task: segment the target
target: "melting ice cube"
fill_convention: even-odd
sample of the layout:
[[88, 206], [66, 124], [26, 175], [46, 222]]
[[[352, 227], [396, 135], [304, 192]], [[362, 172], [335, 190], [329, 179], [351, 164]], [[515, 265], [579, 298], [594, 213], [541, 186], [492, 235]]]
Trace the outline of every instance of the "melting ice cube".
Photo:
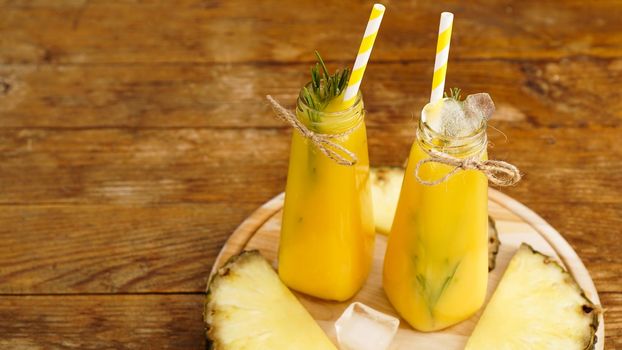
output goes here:
[[463, 137], [471, 135], [480, 128], [483, 122], [491, 117], [495, 109], [494, 104], [488, 93], [477, 93], [479, 94], [470, 95], [463, 101], [458, 101], [452, 98], [444, 98], [434, 103], [426, 105], [422, 112], [422, 119], [435, 131], [449, 137]]
[[336, 322], [335, 326], [337, 337], [341, 350], [387, 350], [396, 333], [399, 325], [399, 320], [393, 316], [387, 315], [359, 302], [354, 302], [348, 307]]
[[495, 106], [493, 101], [488, 93], [479, 93], [470, 95], [465, 99], [464, 104], [465, 113], [471, 118], [479, 120], [489, 120], [492, 116], [495, 110]]

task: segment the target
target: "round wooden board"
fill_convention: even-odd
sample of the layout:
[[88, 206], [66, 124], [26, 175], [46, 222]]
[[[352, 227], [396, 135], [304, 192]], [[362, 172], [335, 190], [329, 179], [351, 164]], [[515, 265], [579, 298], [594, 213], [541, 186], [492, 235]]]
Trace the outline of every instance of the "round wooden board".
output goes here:
[[[495, 289], [511, 257], [522, 242], [528, 243], [538, 251], [557, 258], [572, 274], [590, 299], [595, 303], [600, 305], [600, 300], [591, 277], [580, 259], [568, 243], [559, 233], [540, 217], [522, 204], [491, 188], [489, 192], [489, 213], [495, 219], [500, 238], [501, 244], [495, 269], [489, 274], [487, 301]], [[259, 208], [238, 227], [225, 244], [216, 260], [212, 273], [230, 257], [244, 250], [257, 249], [276, 266], [284, 194], [282, 193]], [[365, 286], [352, 299], [342, 303], [325, 301], [295, 292], [301, 302], [336, 344], [334, 323], [348, 305], [354, 301], [360, 301], [382, 312], [399, 317], [386, 298], [382, 286], [382, 266], [387, 240], [386, 236], [377, 234], [376, 238], [373, 268]], [[413, 330], [405, 321], [401, 320], [399, 331], [392, 344], [391, 349], [440, 349], [444, 350], [463, 349], [466, 341], [481, 314], [481, 309], [478, 314], [461, 323], [438, 332], [424, 333]], [[602, 350], [604, 346], [604, 321], [601, 314], [597, 335], [599, 340], [595, 349]]]

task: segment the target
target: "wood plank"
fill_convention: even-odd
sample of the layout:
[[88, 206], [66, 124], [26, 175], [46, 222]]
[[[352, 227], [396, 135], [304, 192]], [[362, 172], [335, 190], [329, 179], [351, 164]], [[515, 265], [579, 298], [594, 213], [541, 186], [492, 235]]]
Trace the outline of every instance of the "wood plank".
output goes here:
[[254, 205], [232, 205], [228, 203], [209, 204], [163, 205], [144, 207], [111, 205], [51, 206], [2, 206], [0, 217], [0, 294], [67, 293], [174, 292], [203, 292], [211, 266], [222, 245], [229, 235], [244, 217], [254, 210]]
[[[103, 65], [84, 66], [66, 65], [46, 65], [39, 67], [24, 65], [0, 65], [0, 128], [42, 127], [67, 128], [108, 127], [156, 128], [171, 127], [283, 127], [282, 123], [274, 118], [265, 99], [265, 94], [272, 94], [290, 108], [294, 105], [299, 89], [308, 79], [309, 63], [286, 64], [195, 65], [187, 64]], [[494, 118], [516, 126], [581, 127], [590, 125], [617, 126], [622, 125], [622, 102], [618, 97], [618, 85], [622, 77], [622, 59], [603, 59], [574, 58], [558, 61], [542, 61], [530, 62], [493, 60], [457, 61], [452, 63], [447, 86], [459, 86], [467, 93], [486, 91], [492, 95], [499, 108]], [[432, 65], [427, 62], [408, 63], [374, 63], [369, 66], [363, 88], [370, 127], [407, 123], [419, 114], [428, 97]], [[335, 69], [349, 63], [329, 63], [330, 68]]]
[[232, 205], [243, 203], [255, 203], [281, 191], [286, 174], [287, 158], [289, 143], [289, 130], [243, 130], [187, 129], [175, 130], [92, 129], [88, 130], [28, 130], [0, 132], [0, 181], [3, 189], [0, 194], [0, 203], [25, 204], [48, 203], [109, 203], [138, 205], [189, 202], [227, 202]]
[[4, 349], [37, 350], [44, 349], [80, 350], [101, 349], [131, 350], [136, 349], [158, 349], [193, 350], [205, 348], [204, 329], [202, 322], [203, 295], [89, 295], [85, 296], [0, 296], [0, 347]]
[[[34, 130], [0, 130], [0, 204], [90, 203], [145, 204], [191, 202], [261, 203], [284, 189], [291, 131], [267, 129], [207, 129], [145, 130], [130, 129]], [[525, 129], [502, 127], [510, 139], [506, 144], [501, 134], [490, 132], [491, 140], [495, 145], [490, 156], [513, 161], [526, 175], [525, 180], [518, 186], [507, 189], [507, 193], [529, 205], [533, 202], [552, 203], [572, 203], [581, 202], [619, 204], [622, 200], [618, 184], [622, 181], [622, 149], [610, 147], [619, 140], [620, 131], [616, 128], [601, 128]], [[370, 156], [373, 164], [403, 164], [413, 139], [414, 128], [399, 128], [369, 129]]]
[[[14, 1], [4, 2], [0, 15], [1, 30], [0, 53], [1, 63], [75, 63], [224, 62], [294, 62], [312, 59], [312, 50], [318, 49], [332, 59], [353, 60], [371, 7], [368, 2], [323, 4], [320, 8], [314, 0], [297, 1], [295, 6], [287, 6], [275, 0], [254, 3], [251, 7], [244, 0], [228, 1], [127, 1], [119, 2], [66, 0], [59, 2], [36, 1], [32, 2]], [[423, 60], [432, 64], [439, 12], [452, 10], [456, 15], [452, 45], [452, 58], [457, 60], [479, 58], [536, 59], [588, 55], [600, 57], [622, 57], [622, 41], [619, 2], [608, 0], [587, 3], [581, 0], [544, 2], [535, 0], [497, 2], [490, 0], [466, 3], [455, 0], [440, 4], [433, 2], [390, 2], [374, 53], [374, 60]]]

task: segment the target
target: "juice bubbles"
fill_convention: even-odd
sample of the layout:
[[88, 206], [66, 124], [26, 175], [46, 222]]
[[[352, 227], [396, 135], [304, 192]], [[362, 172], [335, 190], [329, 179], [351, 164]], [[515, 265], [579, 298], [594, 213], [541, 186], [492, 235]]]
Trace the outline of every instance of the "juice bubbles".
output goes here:
[[[402, 317], [415, 328], [422, 331], [432, 331], [447, 327], [467, 318], [479, 309], [484, 301], [487, 284], [487, 177], [476, 170], [460, 170], [439, 184], [430, 186], [420, 183], [415, 176], [416, 165], [422, 160], [430, 157], [426, 150], [440, 151], [457, 158], [473, 157], [482, 160], [487, 158], [486, 149], [485, 118], [464, 119], [463, 103], [446, 98], [434, 104], [428, 104], [424, 109], [415, 140], [411, 150], [397, 209], [389, 239], [384, 265], [383, 281], [386, 294], [393, 305]], [[419, 174], [422, 180], [432, 182], [442, 178], [455, 168], [435, 161], [420, 165]], [[459, 120], [446, 112], [455, 112]]]
[[352, 106], [342, 111], [341, 98], [337, 97], [321, 111], [313, 110], [299, 96], [295, 116], [311, 130], [317, 133], [333, 135], [347, 133], [347, 135], [329, 139], [356, 154], [357, 162], [352, 166], [341, 165], [321, 152], [317, 146], [294, 130], [292, 138], [290, 157], [278, 259], [278, 273], [283, 282], [291, 288], [319, 298], [342, 301], [352, 297], [364, 284], [371, 266], [375, 232], [371, 204], [367, 142], [362, 98], [360, 93]]

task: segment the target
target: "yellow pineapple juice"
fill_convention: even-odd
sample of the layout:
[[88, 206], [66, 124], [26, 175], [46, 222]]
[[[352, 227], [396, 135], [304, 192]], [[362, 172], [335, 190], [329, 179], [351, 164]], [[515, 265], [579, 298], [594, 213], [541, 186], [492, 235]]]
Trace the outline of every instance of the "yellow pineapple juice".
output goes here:
[[[383, 281], [384, 289], [390, 301], [402, 317], [413, 327], [422, 331], [432, 331], [444, 328], [466, 319], [482, 306], [485, 296], [487, 284], [487, 178], [482, 173], [472, 170], [460, 170], [445, 181], [432, 186], [423, 185], [414, 177], [417, 162], [430, 157], [424, 150], [434, 149], [461, 158], [476, 156], [480, 159], [487, 159], [486, 146], [485, 121], [473, 134], [466, 137], [449, 137], [434, 131], [426, 121], [420, 121], [416, 140], [412, 146], [396, 213], [389, 238], [384, 265]], [[441, 178], [455, 167], [437, 163], [427, 163], [421, 166], [419, 174], [424, 181], [434, 181]]]
[[319, 298], [342, 301], [352, 297], [364, 284], [371, 266], [374, 241], [374, 226], [371, 206], [368, 151], [362, 98], [360, 93], [352, 106], [343, 110], [340, 97], [335, 98], [323, 111], [312, 110], [299, 97], [296, 110], [297, 118], [313, 131], [325, 134], [340, 134], [354, 127], [350, 134], [331, 140], [343, 146], [355, 154], [359, 160], [352, 166], [340, 165], [325, 155], [310, 141], [297, 132], [293, 131], [278, 259], [278, 273], [283, 282], [291, 288]]

